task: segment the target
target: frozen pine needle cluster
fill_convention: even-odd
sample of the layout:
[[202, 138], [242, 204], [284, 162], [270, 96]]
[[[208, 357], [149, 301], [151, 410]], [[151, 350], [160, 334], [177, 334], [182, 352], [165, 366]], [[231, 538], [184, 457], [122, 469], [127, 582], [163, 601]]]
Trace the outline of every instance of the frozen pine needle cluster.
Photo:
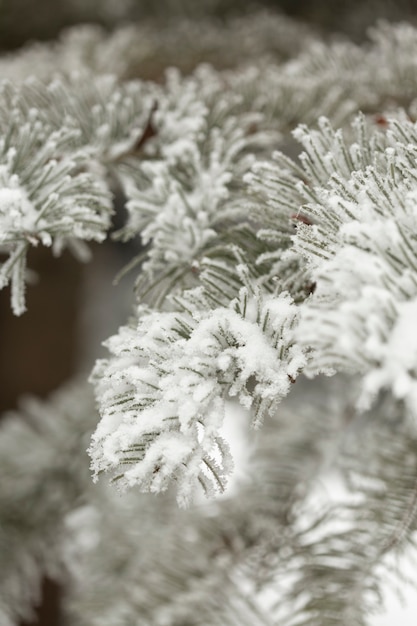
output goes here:
[[[415, 553], [417, 518], [417, 30], [407, 25], [378, 24], [363, 45], [340, 41], [324, 43], [306, 27], [274, 14], [258, 14], [219, 25], [209, 24], [203, 38], [190, 37], [190, 28], [201, 29], [203, 22], [173, 22], [170, 29], [123, 27], [109, 35], [91, 27], [76, 27], [55, 43], [38, 45], [0, 60], [0, 287], [11, 285], [11, 307], [17, 316], [26, 310], [27, 255], [32, 246], [47, 246], [58, 256], [66, 246], [82, 261], [90, 260], [88, 242], [109, 239], [124, 243], [131, 256], [126, 271], [137, 273], [130, 317], [105, 342], [108, 355], [97, 360], [88, 382], [77, 378], [46, 401], [29, 400], [0, 427], [0, 621], [3, 626], [16, 626], [36, 605], [43, 575], [58, 580], [63, 590], [63, 610], [68, 626], [367, 626], [381, 606], [386, 587], [400, 588], [407, 583], [399, 556]], [[122, 199], [124, 222], [115, 229], [111, 218]], [[322, 484], [337, 485], [337, 497], [323, 494]], [[229, 64], [221, 63], [227, 34]], [[181, 40], [188, 54], [174, 51]]]

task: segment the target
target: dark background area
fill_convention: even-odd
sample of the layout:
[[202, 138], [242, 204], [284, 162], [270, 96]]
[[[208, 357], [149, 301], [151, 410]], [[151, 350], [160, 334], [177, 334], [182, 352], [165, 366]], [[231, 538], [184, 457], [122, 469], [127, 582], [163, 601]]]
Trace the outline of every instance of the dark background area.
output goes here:
[[[279, 10], [294, 18], [303, 20], [322, 34], [341, 33], [356, 41], [364, 40], [367, 28], [379, 19], [417, 22], [417, 3], [411, 0], [381, 1], [342, 0], [338, 1], [276, 0], [264, 0], [256, 4], [235, 0], [162, 0], [155, 2], [133, 0], [0, 0], [0, 52], [8, 53], [33, 41], [53, 40], [63, 29], [81, 22], [98, 23], [110, 30], [119, 24], [152, 20], [165, 25], [168, 21], [184, 16], [201, 20], [205, 14], [223, 20], [230, 16], [250, 12], [260, 6]], [[79, 313], [82, 308], [82, 288], [86, 270], [68, 254], [53, 260], [49, 250], [39, 248], [31, 252], [28, 263], [39, 275], [38, 285], [28, 287], [27, 303], [29, 312], [16, 319], [10, 310], [8, 289], [0, 291], [0, 412], [15, 408], [20, 395], [29, 392], [44, 397], [72, 375], [76, 370], [80, 345]], [[22, 626], [59, 626], [59, 588], [50, 581], [44, 581], [42, 602], [36, 611], [36, 617]]]
[[110, 29], [119, 23], [155, 19], [162, 22], [184, 16], [197, 19], [208, 15], [223, 19], [233, 15], [247, 13], [262, 7], [279, 10], [292, 17], [303, 20], [324, 33], [329, 32], [343, 33], [356, 40], [364, 39], [366, 29], [378, 19], [415, 21], [417, 14], [417, 3], [412, 0], [261, 0], [254, 2], [243, 0], [159, 0], [155, 2], [138, 0], [0, 0], [0, 49], [4, 51], [15, 49], [30, 41], [54, 39], [62, 29], [83, 22], [98, 23]]

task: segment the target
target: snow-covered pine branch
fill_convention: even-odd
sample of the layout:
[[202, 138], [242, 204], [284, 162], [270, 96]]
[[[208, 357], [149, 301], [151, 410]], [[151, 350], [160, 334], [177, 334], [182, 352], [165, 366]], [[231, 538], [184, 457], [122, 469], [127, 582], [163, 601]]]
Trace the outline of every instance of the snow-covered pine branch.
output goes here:
[[225, 89], [224, 81], [210, 68], [202, 67], [191, 77], [183, 78], [175, 71], [168, 73], [166, 84], [150, 120], [152, 134], [147, 142], [141, 160], [127, 157], [119, 168], [119, 175], [127, 200], [128, 221], [116, 237], [126, 240], [140, 234], [142, 244], [148, 247], [137, 283], [137, 290], [142, 302], [145, 298], [155, 306], [160, 306], [167, 293], [179, 292], [184, 286], [196, 284], [192, 273], [199, 273], [200, 263], [213, 249], [225, 244], [228, 229], [232, 231], [231, 241], [237, 246], [240, 242], [236, 225], [245, 222], [243, 175], [250, 169], [256, 153], [266, 154], [279, 139], [278, 125], [257, 112], [253, 96], [245, 95], [243, 85], [235, 92], [232, 80]]
[[275, 409], [278, 402], [286, 395], [305, 362], [304, 354], [293, 341], [298, 311], [288, 295], [275, 298], [268, 296], [250, 297], [244, 288], [239, 296], [230, 306], [207, 311], [181, 312], [139, 312], [139, 321], [123, 328], [106, 343], [112, 355], [110, 359], [98, 361], [93, 376], [102, 419], [94, 435], [90, 450], [95, 474], [110, 470], [114, 480], [122, 487], [137, 485], [144, 491], [163, 492], [172, 481], [177, 484], [179, 502], [185, 503], [191, 498], [198, 481], [206, 493], [223, 491], [232, 466], [228, 445], [220, 435], [226, 398], [236, 396], [244, 407], [253, 409], [253, 420], [256, 425]]
[[[294, 218], [297, 226], [287, 258], [300, 257], [305, 259], [307, 272], [315, 287], [314, 293], [300, 308], [301, 322], [296, 336], [300, 344], [313, 349], [307, 370], [312, 375], [325, 371], [343, 369], [364, 375], [361, 406], [367, 407], [380, 390], [388, 388], [399, 398], [405, 401], [411, 413], [416, 414], [416, 352], [413, 328], [417, 298], [416, 216], [415, 205], [417, 173], [417, 129], [415, 123], [400, 114], [397, 118], [387, 118], [384, 129], [361, 116], [354, 121], [350, 134], [345, 138], [341, 130], [334, 131], [328, 120], [321, 118], [318, 131], [300, 127], [294, 133], [306, 151], [300, 156], [301, 168], [280, 154], [276, 154], [276, 165], [259, 166], [253, 181], [258, 191], [262, 188], [263, 172], [267, 183], [264, 188], [270, 222], [274, 211]], [[260, 234], [273, 240], [282, 236], [270, 229]]]
[[[219, 467], [213, 455], [216, 440], [203, 434], [213, 419], [216, 431], [221, 422], [221, 405], [213, 401], [236, 391], [236, 378], [242, 384], [237, 393], [258, 408], [257, 382], [275, 380], [269, 373], [266, 377], [254, 350], [252, 364], [249, 350], [225, 387], [222, 369], [201, 359], [193, 339], [207, 323], [200, 307], [191, 306], [187, 315], [172, 312], [172, 301], [181, 301], [182, 290], [195, 284], [202, 286], [216, 333], [227, 318], [227, 330], [240, 349], [248, 342], [237, 318], [230, 315], [239, 287], [229, 259], [223, 265], [225, 250], [243, 256], [249, 253], [248, 288], [254, 295], [262, 284], [268, 302], [281, 303], [288, 289], [296, 303], [291, 318], [303, 320], [300, 327], [283, 344], [300, 346], [294, 369], [278, 353], [270, 371], [283, 378], [280, 386], [273, 383], [266, 395], [276, 394], [272, 406], [289, 391], [289, 383], [304, 367], [307, 353], [309, 375], [341, 369], [363, 373], [364, 331], [358, 332], [357, 316], [368, 314], [357, 306], [358, 294], [351, 296], [355, 313], [346, 320], [334, 303], [341, 302], [339, 283], [349, 284], [346, 277], [333, 276], [327, 265], [339, 249], [349, 249], [340, 239], [347, 229], [346, 223], [376, 220], [390, 190], [395, 196], [400, 177], [412, 181], [413, 148], [405, 145], [404, 128], [413, 125], [400, 117], [392, 122], [394, 130], [380, 128], [383, 122], [357, 117], [347, 139], [322, 116], [317, 131], [301, 126], [294, 134], [308, 152], [301, 156], [301, 167], [283, 155], [276, 156], [276, 163], [254, 164], [252, 174], [247, 174], [254, 157], [246, 159], [247, 146], [261, 154], [267, 145], [244, 133], [246, 114], [241, 100], [219, 98], [219, 84], [210, 71], [202, 70], [189, 80], [180, 81], [176, 73], [171, 74], [166, 95], [152, 116], [152, 134], [140, 163], [127, 159], [119, 171], [128, 199], [129, 221], [119, 236], [129, 238], [139, 232], [150, 247], [138, 282], [137, 297], [168, 312], [140, 313], [138, 325], [121, 330], [122, 342], [112, 339], [109, 346], [115, 357], [98, 365], [93, 376], [103, 417], [90, 450], [95, 471], [110, 470], [122, 486], [138, 482], [143, 490], [164, 490], [172, 477], [184, 476], [179, 498], [188, 499], [187, 489], [197, 476], [202, 484], [201, 463], [209, 468], [211, 486], [223, 486], [222, 465], [228, 463], [225, 445], [218, 440]], [[221, 246], [216, 228], [223, 229], [229, 215], [245, 222], [247, 209], [242, 182], [245, 176], [252, 196], [248, 226], [260, 245], [252, 250], [230, 243]], [[352, 247], [356, 259], [341, 270], [351, 276], [354, 263], [362, 274], [354, 289], [367, 280], [358, 248], [374, 259], [364, 243]], [[160, 354], [155, 343], [146, 355], [140, 342], [154, 332], [156, 322]], [[189, 381], [180, 373], [195, 356], [199, 365]], [[203, 389], [208, 378], [210, 389], [198, 400], [195, 392], [177, 391], [189, 386]], [[187, 415], [193, 415], [193, 444], [182, 436], [190, 430]], [[258, 127], [262, 129], [268, 121], [278, 130], [273, 118], [259, 116]], [[243, 103], [249, 112], [255, 102], [239, 83], [246, 96]], [[217, 360], [222, 350], [232, 348], [227, 341], [212, 351]], [[132, 365], [141, 367], [139, 381], [131, 381]], [[384, 188], [381, 171], [391, 175], [391, 188]], [[207, 277], [214, 267], [221, 269], [215, 282]], [[129, 373], [121, 375], [125, 362], [116, 363], [119, 357], [125, 358]], [[162, 422], [173, 419], [175, 435]], [[133, 467], [117, 473], [119, 464]], [[393, 166], [395, 147], [401, 155]], [[363, 196], [369, 194], [364, 217]], [[350, 323], [355, 337], [346, 336]], [[387, 229], [392, 221], [392, 206], [387, 221]], [[180, 111], [186, 115], [175, 125]], [[174, 375], [168, 362], [176, 363]], [[404, 289], [396, 278], [395, 288]], [[380, 365], [376, 358], [369, 367]], [[230, 128], [230, 149], [226, 142]], [[263, 324], [261, 314], [255, 322]], [[339, 326], [332, 319], [339, 316]], [[194, 423], [198, 415], [200, 428]]]
[[74, 141], [74, 132], [66, 129], [59, 131], [45, 132], [36, 112], [32, 112], [29, 121], [24, 121], [20, 115], [10, 115], [8, 131], [0, 140], [0, 249], [7, 257], [0, 269], [0, 288], [12, 281], [12, 307], [15, 314], [19, 315], [25, 311], [25, 281], [26, 257], [29, 246], [39, 244], [51, 246], [56, 253], [66, 245], [72, 246], [85, 256], [84, 248], [79, 245], [85, 240], [102, 240], [109, 225], [111, 203], [107, 192], [83, 167], [86, 157], [82, 151], [74, 150], [71, 155], [66, 155], [62, 148]]
[[[23, 311], [25, 256], [30, 245], [70, 246], [86, 257], [85, 240], [102, 241], [109, 229], [114, 189], [126, 196], [127, 220], [116, 236], [125, 241], [141, 238], [146, 247], [140, 259], [133, 318], [106, 342], [110, 355], [98, 361], [92, 376], [101, 418], [89, 448], [95, 475], [106, 473], [122, 488], [133, 486], [122, 498], [104, 483], [91, 484], [84, 452], [96, 416], [89, 394], [72, 389], [44, 403], [34, 403], [0, 428], [0, 537], [1, 557], [0, 616], [8, 626], [29, 612], [44, 572], [65, 583], [64, 615], [74, 626], [124, 626], [141, 620], [145, 626], [240, 626], [365, 624], [381, 597], [384, 579], [400, 580], [388, 560], [413, 547], [417, 519], [415, 427], [417, 367], [415, 321], [417, 311], [416, 200], [416, 30], [406, 25], [378, 25], [363, 46], [341, 41], [322, 43], [298, 26], [268, 16], [199, 25], [195, 38], [187, 21], [162, 29], [139, 26], [117, 29], [109, 36], [93, 28], [75, 29], [56, 44], [33, 47], [1, 62], [0, 73], [13, 79], [0, 87], [0, 243], [8, 258], [2, 268], [3, 285], [11, 279], [15, 313]], [[242, 421], [251, 452], [245, 480], [226, 498], [183, 511], [174, 503], [188, 504], [200, 485], [207, 494], [224, 490], [233, 463], [223, 427], [233, 405], [232, 419]], [[329, 469], [345, 481], [342, 502], [317, 509], [317, 478], [329, 479]], [[170, 70], [162, 80], [167, 58], [191, 74]], [[360, 376], [323, 378], [318, 375], [342, 370]], [[37, 59], [38, 79], [24, 81]], [[224, 71], [225, 50], [233, 68]], [[216, 67], [195, 66], [201, 61], [212, 61]], [[137, 492], [165, 492], [157, 497]]]
[[2, 133], [0, 144], [0, 250], [9, 257], [0, 268], [0, 288], [12, 281], [12, 308], [18, 316], [26, 309], [24, 300], [26, 257], [29, 246], [39, 245], [51, 246], [56, 255], [67, 245], [83, 260], [89, 257], [84, 241], [103, 241], [110, 226], [110, 217], [112, 212], [111, 167], [122, 155], [130, 151], [140, 142], [153, 102], [152, 90], [137, 82], [118, 87], [114, 77], [92, 78], [87, 74], [66, 79], [56, 80], [46, 86], [35, 80], [30, 80], [17, 87], [8, 82], [3, 82], [0, 90], [0, 126]]

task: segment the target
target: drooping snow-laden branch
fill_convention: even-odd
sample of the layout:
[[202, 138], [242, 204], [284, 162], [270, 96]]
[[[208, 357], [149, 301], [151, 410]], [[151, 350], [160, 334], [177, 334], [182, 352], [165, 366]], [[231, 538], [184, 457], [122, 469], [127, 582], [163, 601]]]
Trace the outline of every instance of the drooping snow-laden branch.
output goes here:
[[253, 407], [255, 423], [259, 423], [287, 393], [305, 361], [302, 350], [292, 342], [297, 318], [297, 311], [289, 296], [250, 299], [243, 289], [240, 296], [231, 306], [193, 314], [174, 312], [143, 312], [137, 323], [120, 329], [119, 333], [107, 342], [112, 358], [98, 361], [93, 374], [102, 419], [93, 437], [90, 453], [95, 474], [110, 470], [114, 480], [124, 487], [137, 484], [144, 491], [164, 491], [173, 480], [177, 485], [179, 501], [185, 503], [193, 493], [198, 481], [206, 492], [223, 491], [232, 466], [228, 446], [219, 433], [223, 420], [225, 398], [236, 396], [245, 408]]

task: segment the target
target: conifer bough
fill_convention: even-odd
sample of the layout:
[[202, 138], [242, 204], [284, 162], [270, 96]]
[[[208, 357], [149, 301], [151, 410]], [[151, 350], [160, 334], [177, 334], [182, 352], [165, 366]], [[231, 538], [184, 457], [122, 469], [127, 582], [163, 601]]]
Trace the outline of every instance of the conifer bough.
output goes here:
[[[195, 68], [186, 75], [172, 68], [162, 81], [147, 81], [142, 48], [130, 45], [146, 33], [136, 26], [105, 37], [93, 29], [76, 30], [56, 44], [35, 48], [41, 60], [38, 78], [28, 78], [28, 52], [1, 61], [7, 79], [0, 86], [0, 287], [11, 283], [11, 305], [16, 316], [25, 311], [26, 258], [29, 246], [44, 245], [57, 254], [67, 246], [82, 260], [89, 260], [87, 241], [103, 241], [110, 232], [115, 195], [124, 199], [126, 222], [110, 236], [136, 250], [128, 267], [137, 274], [132, 315], [106, 343], [109, 355], [96, 361], [91, 377], [98, 413], [86, 383], [72, 383], [45, 403], [33, 402], [0, 427], [0, 552], [0, 622], [8, 626], [27, 615], [36, 600], [42, 575], [46, 573], [64, 584], [64, 610], [70, 625], [126, 625], [139, 622], [150, 626], [219, 625], [366, 625], [380, 602], [387, 579], [401, 584], [405, 576], [391, 564], [407, 548], [413, 552], [417, 517], [417, 331], [417, 96], [417, 31], [410, 26], [381, 24], [370, 32], [370, 43], [359, 46], [346, 42], [323, 44], [311, 33], [299, 48], [283, 37], [281, 49], [250, 48], [229, 70], [198, 64], [204, 56], [198, 42], [188, 43]], [[245, 452], [245, 479], [228, 488], [236, 460], [235, 440], [240, 432]], [[319, 502], [316, 486], [323, 477], [344, 486], [337, 501]], [[236, 51], [249, 23], [231, 20], [230, 51]], [[105, 473], [123, 496], [101, 478], [94, 484], [84, 452], [87, 445], [95, 480]], [[266, 18], [256, 18], [258, 41], [271, 26]], [[147, 31], [148, 41], [159, 60], [157, 31]], [[99, 57], [111, 58], [114, 76], [105, 75]], [[77, 36], [90, 53], [80, 57]], [[217, 497], [203, 505], [199, 493]], [[278, 30], [288, 22], [272, 17]], [[174, 41], [183, 27], [171, 26]]]

